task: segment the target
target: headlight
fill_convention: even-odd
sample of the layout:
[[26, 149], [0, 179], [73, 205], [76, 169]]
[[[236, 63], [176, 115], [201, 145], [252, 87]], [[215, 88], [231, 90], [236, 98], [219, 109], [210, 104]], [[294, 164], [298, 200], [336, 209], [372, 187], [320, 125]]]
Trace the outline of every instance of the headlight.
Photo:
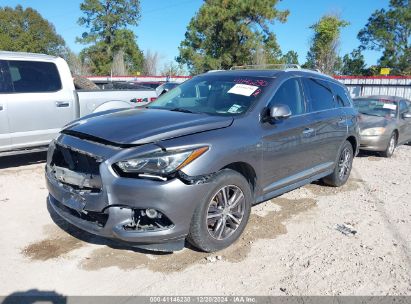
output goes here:
[[209, 147], [202, 147], [194, 150], [172, 151], [165, 153], [159, 153], [143, 156], [136, 158], [118, 162], [116, 164], [121, 171], [128, 173], [141, 173], [164, 174], [168, 174], [180, 169], [187, 165], [207, 151]]
[[374, 136], [381, 135], [385, 132], [385, 128], [381, 127], [376, 127], [378, 128], [371, 128], [365, 129], [361, 131], [361, 135], [368, 136]]

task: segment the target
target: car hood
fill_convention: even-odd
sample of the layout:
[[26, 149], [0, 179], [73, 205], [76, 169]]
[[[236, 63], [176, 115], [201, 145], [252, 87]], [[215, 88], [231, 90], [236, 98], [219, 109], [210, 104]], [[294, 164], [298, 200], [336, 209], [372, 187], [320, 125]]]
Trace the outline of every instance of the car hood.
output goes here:
[[92, 117], [85, 117], [66, 127], [61, 133], [76, 135], [86, 138], [100, 140], [106, 142], [124, 145], [135, 145], [149, 143], [211, 130], [223, 128], [230, 126], [233, 121], [233, 117], [211, 116], [206, 114], [186, 113], [165, 110], [141, 108], [139, 109], [131, 109], [107, 113]]
[[360, 117], [359, 121], [359, 125], [362, 130], [370, 128], [379, 127], [384, 127], [391, 123], [393, 123], [395, 119], [393, 118], [388, 118], [363, 114], [361, 114]]

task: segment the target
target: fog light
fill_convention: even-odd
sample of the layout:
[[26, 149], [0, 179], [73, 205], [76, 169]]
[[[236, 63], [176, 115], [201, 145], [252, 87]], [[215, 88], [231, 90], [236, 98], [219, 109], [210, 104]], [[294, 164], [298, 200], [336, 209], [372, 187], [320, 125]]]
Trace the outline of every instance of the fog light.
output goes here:
[[156, 231], [159, 230], [170, 229], [174, 227], [174, 225], [168, 217], [159, 211], [151, 208], [145, 209], [134, 209], [134, 214], [132, 223], [129, 223], [123, 226], [125, 230], [130, 230], [140, 232]]
[[158, 214], [158, 212], [154, 209], [146, 209], [146, 213], [147, 217], [151, 218], [152, 219], [156, 218]]

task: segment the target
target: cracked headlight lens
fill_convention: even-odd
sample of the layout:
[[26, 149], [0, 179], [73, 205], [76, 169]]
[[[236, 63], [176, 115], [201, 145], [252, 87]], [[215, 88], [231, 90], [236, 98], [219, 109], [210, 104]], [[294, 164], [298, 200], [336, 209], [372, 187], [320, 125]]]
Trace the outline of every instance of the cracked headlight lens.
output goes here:
[[178, 151], [172, 151], [164, 153], [158, 153], [122, 161], [116, 163], [119, 169], [126, 173], [145, 173], [160, 174], [162, 175], [171, 173], [182, 168], [190, 163], [207, 151], [209, 147], [203, 147], [196, 149], [192, 150]]
[[381, 127], [378, 127], [374, 128], [368, 128], [361, 131], [361, 135], [368, 136], [374, 136], [381, 135], [385, 132], [385, 128]]

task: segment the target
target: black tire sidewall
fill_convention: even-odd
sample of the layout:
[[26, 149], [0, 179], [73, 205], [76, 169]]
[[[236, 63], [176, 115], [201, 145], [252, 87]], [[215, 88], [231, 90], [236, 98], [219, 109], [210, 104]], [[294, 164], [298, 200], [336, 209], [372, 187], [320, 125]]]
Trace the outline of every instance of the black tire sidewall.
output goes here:
[[[252, 194], [250, 185], [242, 174], [230, 169], [223, 169], [214, 176], [212, 181], [210, 181], [211, 186], [208, 193], [195, 211], [193, 217], [188, 238], [189, 242], [196, 247], [202, 250], [210, 252], [223, 249], [229, 246], [237, 240], [244, 230], [247, 224], [251, 212], [252, 198]], [[209, 203], [216, 193], [223, 187], [230, 185], [234, 185], [240, 188], [243, 192], [245, 199], [245, 209], [243, 218], [240, 225], [232, 235], [226, 239], [222, 240], [216, 240], [209, 234], [206, 219]]]

